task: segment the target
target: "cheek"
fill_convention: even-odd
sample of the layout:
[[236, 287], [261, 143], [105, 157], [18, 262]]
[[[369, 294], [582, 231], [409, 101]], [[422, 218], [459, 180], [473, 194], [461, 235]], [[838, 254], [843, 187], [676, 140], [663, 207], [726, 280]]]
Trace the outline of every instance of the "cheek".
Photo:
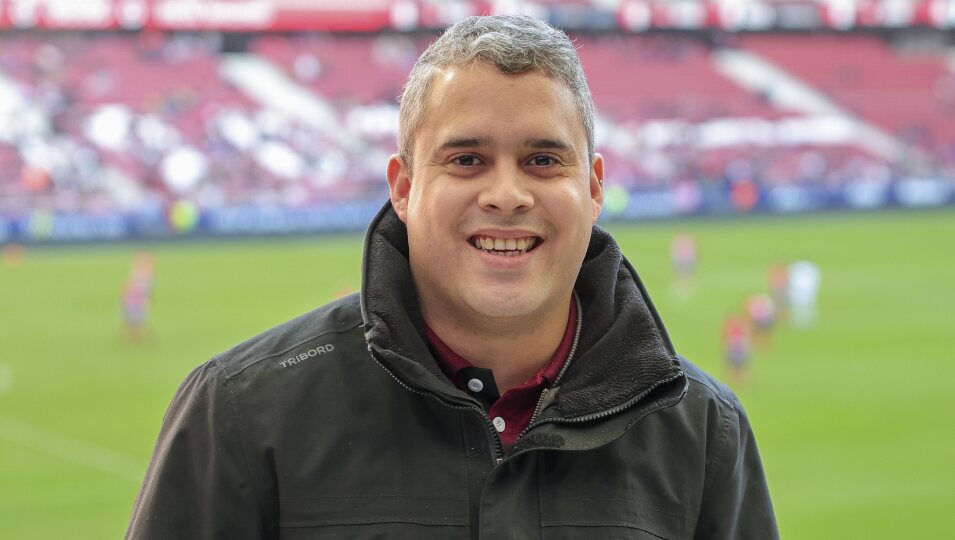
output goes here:
[[548, 212], [551, 216], [557, 216], [554, 221], [557, 229], [565, 240], [564, 248], [561, 255], [567, 263], [576, 272], [586, 253], [590, 240], [591, 231], [594, 224], [594, 209], [593, 200], [590, 196], [589, 187], [581, 182], [574, 182], [560, 187], [559, 196], [553, 197]]
[[426, 238], [430, 237], [433, 242], [437, 242], [441, 240], [439, 233], [446, 231], [449, 224], [451, 216], [447, 210], [448, 206], [445, 202], [431, 198], [422, 197], [414, 207], [413, 215], [414, 213], [416, 231], [418, 235]]
[[411, 192], [409, 199], [409, 215], [423, 227], [436, 230], [440, 227], [454, 226], [461, 218], [468, 206], [475, 196], [469, 186], [457, 184], [452, 181], [437, 179], [431, 179], [420, 183]]
[[581, 226], [588, 230], [593, 223], [596, 207], [587, 187], [576, 182], [563, 185], [553, 195], [552, 200], [549, 204], [552, 212], [561, 217], [561, 221], [567, 226]]
[[409, 236], [413, 236], [428, 229], [428, 225], [432, 218], [431, 214], [433, 205], [428, 198], [428, 193], [420, 187], [420, 183], [413, 184], [408, 199], [408, 219], [407, 223], [409, 230]]

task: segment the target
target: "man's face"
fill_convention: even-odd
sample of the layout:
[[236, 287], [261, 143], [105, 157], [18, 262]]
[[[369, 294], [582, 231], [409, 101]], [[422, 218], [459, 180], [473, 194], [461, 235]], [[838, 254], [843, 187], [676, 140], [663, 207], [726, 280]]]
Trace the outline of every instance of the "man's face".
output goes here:
[[565, 309], [589, 242], [591, 229], [601, 209], [603, 165], [600, 155], [590, 165], [585, 131], [570, 90], [563, 84], [536, 72], [508, 76], [483, 63], [447, 68], [433, 82], [424, 121], [415, 137], [412, 173], [398, 157], [393, 157], [387, 169], [392, 201], [399, 218], [407, 225], [412, 275], [425, 313], [452, 314], [457, 321], [499, 319], [532, 321], [556, 309]]

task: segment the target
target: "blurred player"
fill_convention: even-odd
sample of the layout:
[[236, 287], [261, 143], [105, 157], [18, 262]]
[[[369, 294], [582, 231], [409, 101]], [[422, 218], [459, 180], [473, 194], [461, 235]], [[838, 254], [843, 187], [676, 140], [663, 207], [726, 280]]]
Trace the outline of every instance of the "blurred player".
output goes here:
[[133, 262], [130, 275], [124, 283], [121, 292], [121, 298], [124, 328], [123, 332], [124, 336], [136, 342], [142, 341], [149, 335], [148, 320], [153, 288], [154, 274], [154, 260], [151, 254], [143, 252], [136, 255]]
[[768, 270], [768, 283], [770, 294], [775, 306], [777, 320], [781, 321], [788, 318], [789, 305], [788, 290], [789, 285], [788, 268], [784, 262], [777, 261], [770, 266]]
[[792, 313], [792, 319], [793, 325], [799, 328], [809, 328], [815, 323], [816, 315], [816, 307], [819, 283], [821, 278], [819, 269], [815, 264], [807, 260], [801, 260], [790, 265], [788, 273], [789, 289], [789, 302]]
[[10, 243], [3, 247], [2, 254], [2, 260], [4, 265], [10, 268], [18, 268], [23, 262], [26, 255], [25, 249], [20, 243]]
[[750, 326], [753, 344], [760, 350], [765, 350], [770, 345], [772, 332], [776, 322], [777, 312], [773, 299], [767, 294], [762, 293], [752, 295], [746, 300], [745, 307], [745, 312]]
[[749, 380], [749, 367], [752, 350], [749, 330], [745, 317], [738, 314], [733, 314], [725, 317], [722, 328], [722, 340], [724, 356], [729, 373], [731, 384], [738, 387]]
[[696, 270], [698, 261], [698, 247], [695, 239], [690, 235], [686, 233], [681, 233], [674, 237], [671, 242], [670, 251], [674, 274], [674, 282], [677, 292], [683, 297], [688, 296], [692, 290]]

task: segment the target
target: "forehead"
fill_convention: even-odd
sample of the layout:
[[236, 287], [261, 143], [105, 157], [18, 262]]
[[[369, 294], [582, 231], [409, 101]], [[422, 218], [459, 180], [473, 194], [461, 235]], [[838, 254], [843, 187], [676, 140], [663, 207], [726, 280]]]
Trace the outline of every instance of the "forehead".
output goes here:
[[519, 74], [504, 74], [486, 63], [473, 63], [448, 67], [437, 71], [426, 99], [422, 123], [415, 137], [415, 146], [422, 150], [450, 136], [466, 135], [482, 138], [526, 140], [530, 137], [559, 136], [574, 145], [583, 144], [586, 148], [586, 132], [572, 92], [565, 84], [536, 70]]

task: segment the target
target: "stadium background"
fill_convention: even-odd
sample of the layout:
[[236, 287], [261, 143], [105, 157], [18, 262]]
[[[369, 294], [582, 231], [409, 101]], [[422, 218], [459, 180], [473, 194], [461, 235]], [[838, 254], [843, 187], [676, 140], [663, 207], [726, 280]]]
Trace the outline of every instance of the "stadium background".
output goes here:
[[[168, 400], [189, 368], [232, 344], [358, 286], [361, 231], [386, 196], [382, 165], [394, 148], [396, 96], [413, 61], [442, 27], [469, 14], [519, 12], [547, 19], [575, 37], [598, 107], [598, 148], [608, 160], [608, 196], [604, 219], [644, 278], [679, 350], [723, 377], [720, 324], [752, 294], [767, 290], [767, 268], [780, 261], [813, 260], [822, 271], [818, 322], [810, 329], [777, 328], [771, 348], [756, 353], [753, 380], [738, 390], [754, 421], [784, 538], [946, 538], [955, 534], [950, 508], [955, 504], [953, 350], [955, 151], [955, 2], [946, 0], [758, 0], [710, 1], [578, 0], [573, 2], [356, 0], [347, 3], [289, 0], [0, 0], [0, 490], [0, 538], [120, 537]], [[137, 343], [121, 339], [120, 291], [135, 254], [146, 250], [156, 258], [156, 276], [150, 338]], [[680, 232], [692, 234], [700, 248], [699, 269], [689, 292], [675, 285], [669, 259], [670, 241]]]

